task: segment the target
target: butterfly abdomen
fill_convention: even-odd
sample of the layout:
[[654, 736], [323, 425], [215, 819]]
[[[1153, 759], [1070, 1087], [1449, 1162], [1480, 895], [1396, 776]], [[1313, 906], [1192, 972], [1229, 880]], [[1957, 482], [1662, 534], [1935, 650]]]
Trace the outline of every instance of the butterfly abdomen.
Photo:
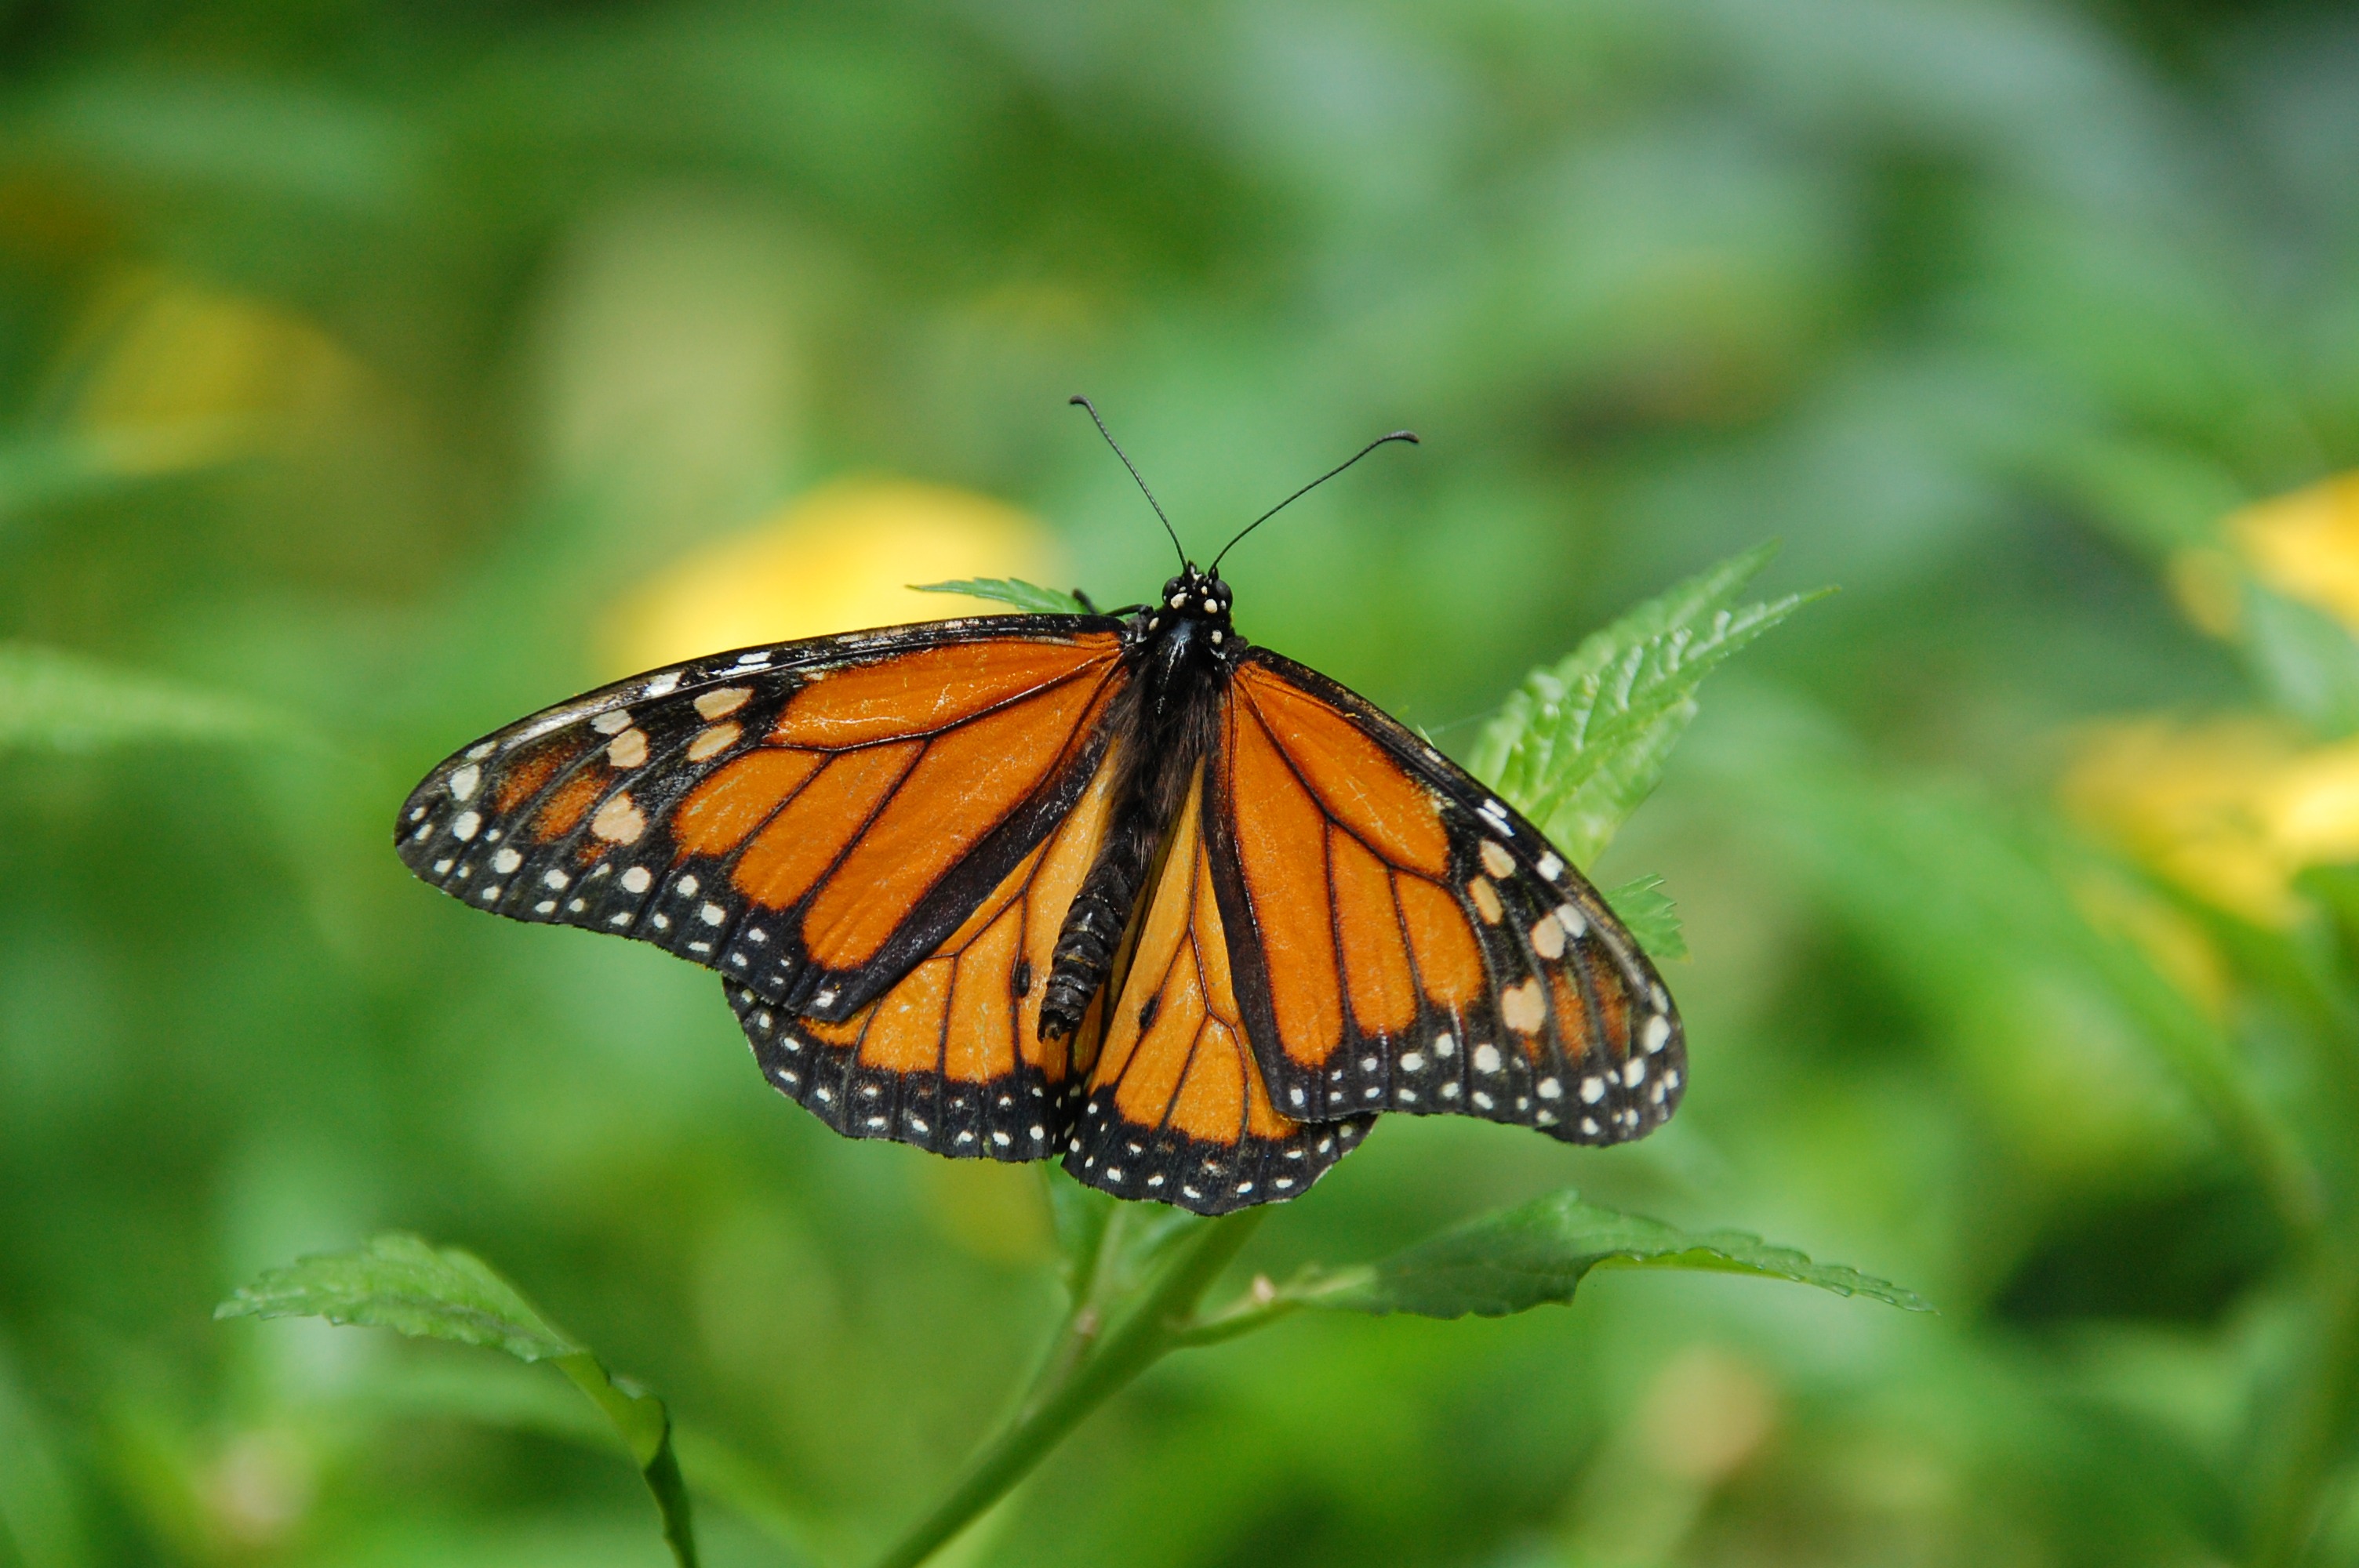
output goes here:
[[1074, 899], [1061, 926], [1043, 998], [1038, 1032], [1044, 1041], [1070, 1037], [1080, 1025], [1093, 997], [1106, 982], [1133, 908], [1142, 889], [1157, 835], [1136, 808], [1108, 840]]

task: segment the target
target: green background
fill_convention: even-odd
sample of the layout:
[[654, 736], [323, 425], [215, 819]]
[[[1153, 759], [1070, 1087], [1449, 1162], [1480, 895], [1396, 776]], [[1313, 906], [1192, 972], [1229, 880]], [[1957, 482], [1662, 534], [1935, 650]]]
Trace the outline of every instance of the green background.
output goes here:
[[[71, 689], [0, 742], [0, 1563], [657, 1564], [663, 1551], [630, 1467], [577, 1436], [554, 1375], [321, 1324], [213, 1324], [212, 1305], [262, 1268], [396, 1226], [481, 1252], [602, 1355], [760, 1468], [807, 1540], [856, 1557], [924, 1505], [1002, 1413], [1057, 1308], [1046, 1217], [1029, 1178], [839, 1140], [763, 1087], [709, 976], [636, 946], [486, 921], [409, 881], [386, 841], [408, 784], [464, 740], [595, 681], [612, 606], [663, 563], [838, 475], [895, 472], [998, 495], [1050, 521], [1084, 587], [1119, 602], [1161, 580], [1169, 547], [1066, 395], [1093, 393], [1199, 552], [1374, 434], [1420, 431], [1260, 532], [1230, 563], [1241, 631], [1350, 683], [1462, 753], [1517, 676], [1647, 592], [1771, 535], [1788, 541], [1766, 590], [1841, 584], [1706, 687], [1703, 719], [1597, 876], [1665, 875], [1695, 955], [1668, 968], [1691, 1033], [1692, 1093], [1666, 1132], [1604, 1154], [1492, 1126], [1398, 1119], [1256, 1237], [1248, 1268], [1367, 1258], [1468, 1214], [1561, 1187], [1687, 1225], [1745, 1227], [1919, 1289], [1935, 1318], [1745, 1279], [1604, 1276], [1571, 1308], [1471, 1323], [1308, 1318], [1168, 1363], [1097, 1416], [964, 1551], [988, 1564], [2210, 1563], [2359, 1560], [2348, 1437], [2359, 1342], [2344, 1199], [2359, 1145], [2336, 1075], [2359, 1056], [2359, 1000], [2328, 880], [2291, 932], [2247, 925], [2114, 860], [2052, 804], [2080, 725], [2115, 714], [2278, 708], [2322, 741], [2349, 732], [2359, 654], [2321, 618], [2294, 653], [2207, 638], [2177, 611], [2158, 563], [2234, 507], [2359, 462], [2359, 27], [2347, 5], [1799, 0], [1055, 5], [1038, 0], [786, 5], [14, 2], [0, 5], [0, 634], [249, 706], [150, 705], [220, 739], [175, 740]], [[2217, 954], [2225, 990], [2203, 1000], [2076, 913], [2090, 876], [2140, 888]], [[799, 1551], [711, 1504], [713, 1563], [794, 1563]]]

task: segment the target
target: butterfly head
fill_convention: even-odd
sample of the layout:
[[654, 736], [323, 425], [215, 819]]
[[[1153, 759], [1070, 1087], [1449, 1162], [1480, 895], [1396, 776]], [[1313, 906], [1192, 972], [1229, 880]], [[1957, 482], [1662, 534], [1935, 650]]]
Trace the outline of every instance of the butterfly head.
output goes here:
[[1188, 563], [1181, 575], [1171, 578], [1165, 584], [1155, 613], [1158, 619], [1181, 619], [1212, 622], [1225, 629], [1233, 597], [1231, 589], [1219, 579], [1216, 572], [1201, 571], [1191, 563]]
[[1158, 689], [1170, 688], [1190, 670], [1200, 672], [1229, 663], [1242, 649], [1230, 622], [1232, 589], [1214, 574], [1185, 562], [1181, 574], [1167, 580], [1158, 600], [1145, 609], [1131, 626], [1151, 649]]

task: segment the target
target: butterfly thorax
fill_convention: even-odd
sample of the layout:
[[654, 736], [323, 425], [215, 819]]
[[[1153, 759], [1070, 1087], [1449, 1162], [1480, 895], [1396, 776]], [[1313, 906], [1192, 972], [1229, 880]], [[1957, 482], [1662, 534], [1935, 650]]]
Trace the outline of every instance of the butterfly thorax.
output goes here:
[[1231, 589], [1215, 576], [1190, 567], [1166, 583], [1158, 600], [1134, 613], [1125, 628], [1125, 656], [1136, 672], [1110, 726], [1117, 769], [1114, 822], [1063, 921], [1045, 990], [1038, 1031], [1045, 1041], [1071, 1035], [1106, 980], [1159, 846], [1176, 818], [1208, 744], [1221, 694], [1245, 645], [1230, 624]]

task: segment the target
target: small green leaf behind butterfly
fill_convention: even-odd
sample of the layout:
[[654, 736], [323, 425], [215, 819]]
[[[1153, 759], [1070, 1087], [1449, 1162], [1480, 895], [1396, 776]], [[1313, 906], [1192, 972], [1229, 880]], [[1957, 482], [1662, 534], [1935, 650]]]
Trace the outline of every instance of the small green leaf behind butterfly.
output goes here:
[[952, 594], [999, 601], [1027, 612], [1071, 614], [1091, 612], [1077, 594], [1044, 588], [1019, 579], [972, 579], [910, 586], [915, 591]]
[[1641, 875], [1607, 891], [1603, 894], [1626, 929], [1655, 959], [1685, 958], [1690, 954], [1681, 922], [1672, 899], [1661, 891], [1663, 879], [1656, 874]]
[[637, 1465], [660, 1513], [664, 1535], [680, 1568], [694, 1568], [697, 1561], [687, 1491], [673, 1448], [670, 1418], [661, 1400], [625, 1379], [615, 1379], [591, 1351], [550, 1322], [511, 1284], [483, 1261], [460, 1249], [439, 1249], [410, 1234], [390, 1233], [376, 1237], [357, 1252], [312, 1256], [267, 1272], [216, 1308], [215, 1318], [316, 1316], [335, 1324], [384, 1326], [402, 1334], [501, 1350], [525, 1362], [552, 1361], [611, 1422]]
[[1587, 639], [1558, 664], [1532, 671], [1486, 727], [1469, 762], [1470, 771], [1496, 788], [1581, 866], [1586, 867], [1659, 780], [1670, 752], [1697, 712], [1696, 692], [1706, 674], [1804, 604], [1831, 589], [1739, 606], [1735, 596], [1777, 552], [1771, 542], [1734, 557], [1647, 601]]

